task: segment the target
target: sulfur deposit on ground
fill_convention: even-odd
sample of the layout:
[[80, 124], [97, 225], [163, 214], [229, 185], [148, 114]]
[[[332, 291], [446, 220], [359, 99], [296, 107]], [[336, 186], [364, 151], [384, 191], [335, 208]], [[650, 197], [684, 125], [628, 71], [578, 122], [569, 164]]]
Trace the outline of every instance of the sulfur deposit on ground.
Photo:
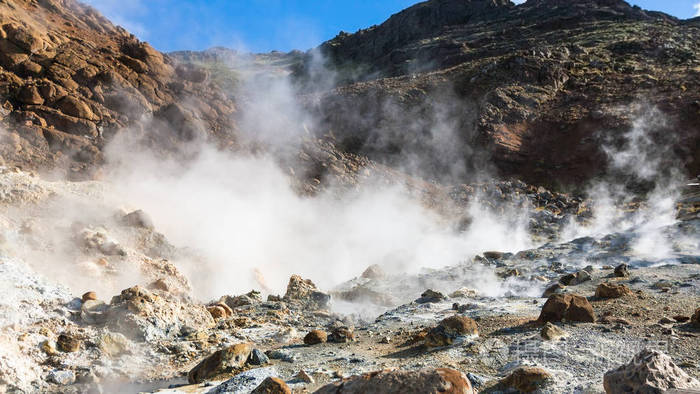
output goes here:
[[[700, 311], [700, 219], [691, 210], [697, 190], [687, 188], [678, 221], [658, 228], [630, 228], [621, 232], [555, 240], [563, 222], [583, 213], [584, 209], [558, 210], [535, 208], [543, 198], [551, 205], [566, 205], [568, 197], [541, 190], [522, 194], [533, 206], [530, 229], [542, 243], [537, 247], [512, 254], [486, 250], [456, 265], [412, 275], [386, 272], [379, 266], [369, 266], [362, 275], [330, 289], [318, 289], [311, 278], [291, 276], [285, 294], [262, 294], [259, 289], [243, 294], [222, 294], [219, 300], [196, 300], [187, 278], [178, 269], [178, 262], [193, 257], [182, 245], [171, 245], [141, 210], [117, 208], [109, 198], [110, 184], [98, 182], [50, 182], [30, 173], [3, 168], [0, 172], [1, 235], [0, 268], [3, 278], [0, 294], [0, 314], [4, 323], [0, 335], [0, 388], [12, 392], [129, 392], [146, 391], [198, 393], [249, 392], [261, 385], [275, 392], [365, 392], [364, 380], [399, 391], [422, 386], [429, 392], [437, 387], [484, 391], [603, 392], [608, 385], [621, 384], [612, 372], [646, 349], [662, 352], [643, 355], [658, 383], [693, 387], [700, 373]], [[638, 248], [638, 240], [652, 232], [670, 248], [666, 254], [651, 254]], [[652, 371], [665, 363], [674, 365], [660, 374]], [[496, 289], [482, 286], [485, 277], [497, 284]]]

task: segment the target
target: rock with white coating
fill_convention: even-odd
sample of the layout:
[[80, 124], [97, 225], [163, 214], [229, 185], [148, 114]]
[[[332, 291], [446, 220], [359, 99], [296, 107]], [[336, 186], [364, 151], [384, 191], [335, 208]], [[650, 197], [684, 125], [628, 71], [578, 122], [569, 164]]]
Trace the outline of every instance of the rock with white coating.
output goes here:
[[700, 381], [691, 377], [674, 363], [670, 357], [660, 351], [645, 349], [639, 353], [627, 364], [623, 365], [616, 369], [606, 372], [603, 379], [603, 383], [606, 393], [611, 394], [624, 393], [661, 394], [670, 389], [700, 389]]

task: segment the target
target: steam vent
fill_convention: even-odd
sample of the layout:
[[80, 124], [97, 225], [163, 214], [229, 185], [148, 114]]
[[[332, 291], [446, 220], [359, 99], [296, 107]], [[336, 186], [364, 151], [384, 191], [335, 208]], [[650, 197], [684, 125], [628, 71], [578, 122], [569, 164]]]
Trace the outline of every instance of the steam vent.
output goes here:
[[455, 0], [401, 1], [0, 0], [0, 393], [269, 393], [377, 394], [500, 393], [700, 393], [700, 3], [696, 0]]

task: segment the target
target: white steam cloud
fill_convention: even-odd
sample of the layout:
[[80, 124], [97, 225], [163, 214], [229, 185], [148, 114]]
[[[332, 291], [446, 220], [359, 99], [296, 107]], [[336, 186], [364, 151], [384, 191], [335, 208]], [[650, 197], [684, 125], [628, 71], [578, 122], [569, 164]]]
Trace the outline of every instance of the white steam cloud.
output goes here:
[[[600, 236], [617, 232], [634, 231], [638, 236], [635, 242], [631, 245], [632, 251], [641, 256], [660, 259], [672, 256], [673, 247], [663, 233], [663, 228], [676, 222], [676, 205], [684, 178], [682, 173], [676, 169], [671, 144], [658, 143], [658, 132], [669, 127], [665, 117], [658, 109], [642, 104], [636, 104], [619, 110], [627, 111], [636, 116], [631, 129], [622, 136], [622, 140], [615, 144], [611, 142], [603, 147], [609, 159], [609, 170], [611, 174], [607, 179], [597, 181], [588, 189], [587, 194], [592, 202], [593, 218], [584, 226], [571, 224], [562, 234], [561, 239], [571, 239], [584, 236]], [[648, 189], [642, 198], [626, 189], [629, 182]]]
[[378, 264], [389, 273], [416, 273], [422, 268], [436, 268], [457, 264], [485, 250], [496, 249], [520, 250], [530, 245], [523, 226], [514, 228], [473, 204], [470, 213], [476, 219], [467, 233], [455, 233], [450, 224], [423, 206], [398, 187], [369, 186], [339, 196], [331, 191], [312, 197], [300, 197], [291, 187], [288, 175], [269, 157], [237, 157], [210, 149], [203, 149], [198, 158], [185, 166], [175, 162], [156, 162], [147, 152], [131, 153], [128, 167], [120, 167], [113, 175], [118, 199], [145, 210], [151, 215], [157, 228], [175, 244], [194, 248], [203, 257], [198, 261], [175, 261], [176, 265], [189, 277], [198, 296], [205, 299], [244, 292], [253, 288], [282, 293], [290, 275], [299, 274], [312, 279], [323, 288], [330, 288], [361, 273], [369, 265]]

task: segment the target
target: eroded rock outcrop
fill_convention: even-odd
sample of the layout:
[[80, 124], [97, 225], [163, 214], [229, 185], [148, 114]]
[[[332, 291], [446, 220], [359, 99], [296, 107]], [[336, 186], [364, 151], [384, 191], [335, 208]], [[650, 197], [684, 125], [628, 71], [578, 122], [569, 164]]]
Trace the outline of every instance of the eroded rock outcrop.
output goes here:
[[299, 303], [315, 309], [327, 309], [331, 296], [318, 290], [316, 286], [311, 280], [307, 279], [306, 280], [297, 275], [291, 275], [286, 292], [283, 298], [284, 301]]
[[149, 126], [149, 137], [158, 142], [154, 147], [164, 151], [170, 149], [175, 142], [192, 139], [202, 123], [206, 126], [200, 137], [231, 141], [231, 136], [220, 132], [224, 128], [233, 129], [230, 116], [235, 110], [234, 104], [221, 93], [220, 89], [205, 78], [183, 78], [178, 74], [173, 60], [109, 21], [91, 7], [73, 0], [32, 1], [18, 0], [0, 4], [0, 107], [1, 141], [11, 137], [17, 144], [1, 144], [0, 155], [6, 163], [28, 168], [65, 167], [73, 177], [88, 177], [103, 161], [102, 149], [117, 132], [128, 127], [141, 128], [139, 123], [144, 115], [153, 119]]
[[111, 329], [132, 338], [143, 341], [148, 341], [178, 336], [182, 327], [191, 327], [199, 329], [205, 329], [214, 325], [214, 321], [211, 315], [203, 305], [181, 302], [175, 298], [165, 298], [139, 286], [135, 286], [122, 291], [120, 295], [114, 296], [105, 312], [104, 318]]
[[674, 363], [670, 357], [659, 351], [646, 349], [634, 356], [630, 363], [605, 373], [603, 382], [606, 393], [611, 394], [634, 392], [635, 393], [661, 394], [670, 389], [700, 389], [700, 381], [691, 377]]

